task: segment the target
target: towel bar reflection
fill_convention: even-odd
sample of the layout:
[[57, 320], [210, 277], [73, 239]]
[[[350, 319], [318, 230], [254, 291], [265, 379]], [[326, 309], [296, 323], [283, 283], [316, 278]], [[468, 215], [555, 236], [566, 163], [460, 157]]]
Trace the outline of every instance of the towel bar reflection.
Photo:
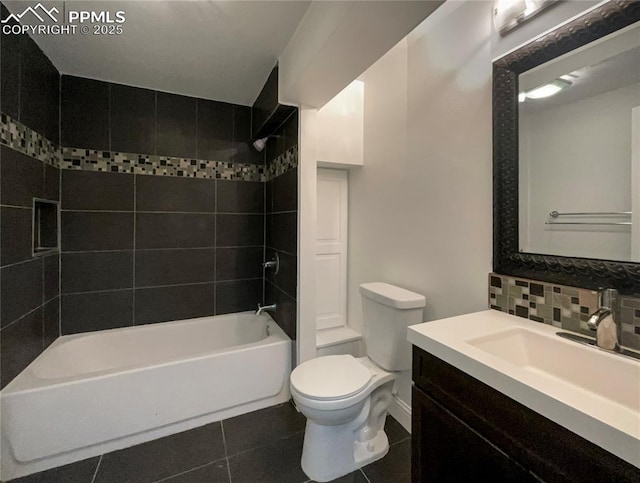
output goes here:
[[578, 216], [612, 217], [630, 217], [633, 213], [629, 211], [619, 212], [569, 212], [561, 213], [557, 211], [553, 211], [548, 214], [551, 220], [544, 223], [548, 225], [560, 224], [565, 225], [615, 225], [619, 226], [632, 225], [631, 222], [596, 221], [556, 221], [558, 217], [565, 216], [569, 216], [573, 217]]

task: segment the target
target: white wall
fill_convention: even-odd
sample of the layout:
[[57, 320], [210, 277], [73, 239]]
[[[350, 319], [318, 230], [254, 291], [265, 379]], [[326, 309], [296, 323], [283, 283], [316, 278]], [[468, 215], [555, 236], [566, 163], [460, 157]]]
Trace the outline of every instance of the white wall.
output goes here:
[[318, 126], [316, 109], [301, 109], [300, 114], [298, 174], [299, 178], [298, 203], [298, 271], [297, 316], [297, 364], [316, 357], [316, 292], [315, 288], [316, 280], [316, 268], [315, 264], [316, 254], [317, 178], [317, 136]]
[[[487, 305], [487, 274], [491, 269], [492, 241], [491, 61], [510, 50], [595, 4], [589, 1], [561, 2], [502, 38], [492, 30], [491, 1], [448, 1], [432, 14], [407, 39], [377, 62], [362, 78], [365, 82], [364, 166], [350, 172], [350, 227], [348, 315], [350, 325], [361, 331], [362, 321], [358, 284], [374, 280], [385, 280], [425, 294], [427, 302], [424, 319], [431, 320], [484, 309]], [[315, 305], [313, 253], [313, 233], [300, 234], [299, 361], [315, 356]], [[316, 171], [315, 130], [305, 122], [315, 123], [315, 109], [301, 113], [301, 164], [300, 207], [300, 229], [314, 230]], [[306, 85], [292, 73], [313, 58], [303, 39], [314, 31], [310, 26], [293, 39], [289, 61], [296, 63], [288, 74], [280, 74], [284, 84], [282, 100], [299, 104], [317, 95], [296, 90]], [[400, 397], [406, 402], [410, 402], [410, 374], [405, 374], [400, 384]], [[324, 66], [330, 76], [345, 66], [341, 64]], [[312, 91], [318, 87], [312, 82], [308, 87]], [[354, 79], [354, 74], [342, 86]]]
[[[520, 245], [526, 252], [621, 260], [630, 260], [631, 250], [630, 227], [598, 225], [576, 226], [563, 225], [545, 226], [550, 211], [569, 212], [598, 212], [631, 211], [631, 108], [640, 104], [640, 85], [636, 84], [575, 102], [554, 107], [526, 112], [526, 104], [522, 106], [520, 129], [520, 165], [526, 189], [520, 188], [522, 205], [529, 207], [525, 230], [521, 230]], [[591, 217], [590, 221], [630, 221], [623, 218], [611, 219]], [[563, 218], [557, 221], [577, 221]]]
[[281, 103], [320, 108], [356, 78], [439, 6], [443, 0], [381, 1], [316, 1], [312, 2], [279, 60], [279, 97]]
[[[432, 320], [487, 308], [487, 273], [491, 270], [492, 234], [491, 59], [491, 2], [455, 3], [437, 11], [362, 76], [365, 83], [364, 126], [364, 167], [350, 173], [349, 323], [358, 330], [363, 325], [358, 285], [363, 282], [384, 281], [424, 294], [428, 298], [423, 320]], [[407, 372], [399, 383], [399, 397], [410, 402], [410, 376]]]
[[498, 32], [494, 32], [492, 36], [492, 55], [494, 59], [499, 57], [527, 43], [531, 40], [543, 33], [576, 16], [580, 15], [585, 11], [599, 4], [604, 3], [603, 0], [569, 0], [558, 2], [531, 19], [509, 32], [502, 37]]
[[362, 81], [356, 80], [351, 83], [318, 111], [318, 162], [321, 167], [334, 168], [348, 168], [363, 165], [363, 119], [364, 85]]

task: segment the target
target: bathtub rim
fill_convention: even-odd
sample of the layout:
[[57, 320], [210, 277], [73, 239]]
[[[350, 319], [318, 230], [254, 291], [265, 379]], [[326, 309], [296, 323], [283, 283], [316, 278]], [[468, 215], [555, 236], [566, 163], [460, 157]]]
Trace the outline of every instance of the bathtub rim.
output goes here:
[[292, 342], [291, 340], [273, 318], [267, 313], [261, 314], [268, 317], [271, 328], [270, 335], [258, 341], [205, 352], [198, 352], [185, 357], [179, 357], [135, 364], [113, 369], [107, 369], [94, 372], [54, 378], [43, 378], [36, 376], [33, 372], [33, 367], [55, 348], [69, 341], [117, 331], [126, 332], [133, 330], [153, 329], [162, 326], [188, 323], [210, 318], [230, 316], [245, 314], [257, 317], [252, 310], [233, 313], [207, 316], [135, 326], [131, 326], [72, 334], [59, 337], [0, 391], [0, 401], [5, 398], [17, 393], [26, 393], [40, 391], [52, 386], [62, 386], [79, 384], [87, 380], [97, 380], [111, 378], [120, 375], [187, 363], [232, 352], [240, 352], [247, 351], [260, 346], [268, 347], [273, 345]]

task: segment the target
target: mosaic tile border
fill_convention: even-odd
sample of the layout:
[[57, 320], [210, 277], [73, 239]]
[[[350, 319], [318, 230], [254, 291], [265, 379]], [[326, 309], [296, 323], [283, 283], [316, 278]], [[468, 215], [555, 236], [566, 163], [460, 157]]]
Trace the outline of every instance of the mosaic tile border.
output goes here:
[[21, 123], [13, 119], [4, 113], [0, 113], [0, 143], [5, 145], [15, 150], [52, 166], [59, 167], [61, 156], [60, 148], [54, 143], [50, 141], [40, 134]]
[[268, 164], [267, 173], [267, 181], [275, 178], [298, 166], [298, 146], [295, 145], [273, 160]]
[[[494, 273], [489, 273], [489, 304], [491, 308], [534, 321], [577, 332], [593, 337], [593, 332], [585, 325], [589, 315], [598, 310], [598, 291], [515, 277]], [[622, 296], [621, 301], [622, 345], [635, 349], [640, 351], [640, 299]]]
[[[265, 166], [257, 164], [181, 158], [173, 157], [104, 151], [78, 148], [60, 147], [45, 138], [45, 137], [4, 113], [0, 113], [0, 143], [29, 156], [56, 167], [67, 169], [85, 170], [103, 172], [131, 173], [135, 174], [215, 179], [265, 182], [267, 175]], [[288, 158], [282, 162], [283, 167], [292, 162]], [[297, 147], [294, 161], [297, 166]]]
[[263, 165], [183, 158], [115, 152], [63, 147], [62, 154], [61, 168], [102, 172], [128, 173], [144, 175], [153, 175], [210, 179], [253, 181], [266, 182], [265, 168]]

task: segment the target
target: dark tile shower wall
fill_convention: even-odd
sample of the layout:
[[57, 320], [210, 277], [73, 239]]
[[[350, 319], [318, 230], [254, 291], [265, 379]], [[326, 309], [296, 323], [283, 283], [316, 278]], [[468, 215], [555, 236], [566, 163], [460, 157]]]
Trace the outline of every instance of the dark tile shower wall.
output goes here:
[[[264, 257], [265, 183], [257, 181], [212, 179], [118, 172], [97, 172], [83, 169], [64, 169], [62, 173], [62, 297], [61, 328], [64, 334], [250, 310], [263, 300], [262, 262]], [[67, 76], [62, 77], [62, 137], [64, 146], [96, 149], [94, 143], [110, 151], [245, 163], [262, 162], [263, 157], [250, 146], [251, 112], [249, 107], [228, 104]], [[90, 115], [78, 115], [97, 93], [99, 109], [92, 105]], [[192, 161], [196, 175], [211, 175], [200, 170], [200, 162]]]
[[83, 148], [92, 150], [197, 159], [260, 164], [264, 164], [264, 155], [254, 150], [251, 145], [251, 107], [189, 97], [72, 76], [63, 75], [61, 89], [61, 144], [66, 148]]
[[[0, 389], [4, 386], [44, 350], [59, 335], [59, 254], [32, 257], [32, 222], [34, 197], [57, 201], [59, 197], [59, 168], [38, 158], [35, 147], [16, 143], [13, 149], [4, 144], [0, 148], [0, 329]], [[53, 143], [58, 144], [58, 105], [59, 75], [56, 69], [30, 38], [26, 36], [2, 35], [0, 41], [1, 88], [0, 95], [0, 111], [34, 130]], [[5, 19], [8, 13], [3, 5], [1, 17]]]
[[62, 334], [198, 317], [253, 309], [262, 299], [262, 274], [264, 215], [264, 184], [259, 182], [217, 180], [62, 170]]
[[[297, 112], [291, 116], [267, 143], [267, 171], [271, 174], [266, 186], [266, 259], [271, 261], [277, 252], [280, 259], [280, 270], [276, 276], [272, 270], [265, 271], [265, 304], [277, 303], [277, 310], [274, 316], [275, 320], [292, 339], [296, 339], [297, 255], [298, 168], [297, 164], [298, 118]], [[292, 167], [283, 161], [292, 159], [296, 160]]]

